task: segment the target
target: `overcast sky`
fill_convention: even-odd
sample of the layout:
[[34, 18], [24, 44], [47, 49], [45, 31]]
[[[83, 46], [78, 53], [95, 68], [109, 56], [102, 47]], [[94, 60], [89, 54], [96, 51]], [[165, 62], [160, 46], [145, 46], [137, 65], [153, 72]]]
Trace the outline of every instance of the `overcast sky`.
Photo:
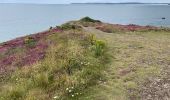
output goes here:
[[0, 0], [0, 3], [45, 3], [54, 4], [52, 3], [56, 4], [71, 3], [80, 2], [78, 3], [89, 2], [144, 2], [149, 3], [147, 2], [158, 3], [170, 3], [170, 0]]

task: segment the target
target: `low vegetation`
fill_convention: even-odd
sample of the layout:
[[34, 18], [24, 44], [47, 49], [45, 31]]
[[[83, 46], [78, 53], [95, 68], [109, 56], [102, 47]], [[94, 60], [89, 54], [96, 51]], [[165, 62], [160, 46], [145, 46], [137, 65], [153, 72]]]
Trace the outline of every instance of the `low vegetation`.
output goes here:
[[109, 24], [86, 17], [77, 21], [73, 21], [56, 27], [52, 27], [47, 31], [20, 38], [3, 43], [0, 46], [0, 73], [1, 77], [0, 84], [0, 100], [160, 100], [165, 100], [170, 98], [169, 93], [169, 86], [170, 73], [169, 69], [170, 57], [169, 59], [170, 51], [170, 39], [169, 28], [155, 27], [151, 26], [125, 25]]
[[[107, 69], [102, 73], [105, 77], [99, 81], [97, 86], [90, 88], [85, 96], [80, 99], [85, 100], [141, 100], [165, 100], [170, 98], [170, 92], [168, 91], [170, 87], [168, 79], [170, 79], [169, 75], [170, 75], [169, 65], [170, 61], [169, 59], [170, 51], [169, 53], [170, 45], [169, 47], [170, 39], [170, 32], [168, 28], [156, 27], [149, 26], [127, 25], [114, 25], [103, 23], [104, 24], [99, 24], [95, 26], [85, 27], [84, 29], [88, 32], [95, 34], [99, 39], [107, 41], [109, 52], [111, 55], [111, 63]], [[108, 31], [105, 31], [105, 28], [108, 28]]]
[[68, 23], [66, 23], [60, 26], [56, 26], [59, 28], [63, 30], [76, 30], [74, 29], [78, 30], [81, 30], [82, 27], [74, 24]]
[[89, 17], [85, 17], [79, 20], [82, 22], [88, 22], [97, 23], [95, 22], [101, 23], [101, 21], [92, 19], [92, 18]]
[[[90, 86], [95, 85], [101, 74], [102, 69], [104, 69], [107, 62], [108, 57], [106, 55], [106, 46], [105, 42], [101, 41], [96, 38], [92, 38], [91, 34], [85, 34], [77, 30], [76, 33], [70, 33], [69, 31], [63, 32], [59, 32], [48, 35], [44, 41], [45, 42], [50, 42], [50, 44], [43, 59], [43, 60], [22, 67], [18, 66], [18, 68], [12, 74], [8, 79], [4, 79], [1, 83], [0, 90], [0, 99], [3, 100], [48, 100], [54, 100], [52, 99], [59, 100], [75, 100], [85, 94], [84, 89]], [[25, 45], [35, 49], [35, 42], [33, 38], [28, 37], [24, 39]]]
[[35, 40], [31, 37], [26, 37], [24, 41], [25, 46], [30, 47], [34, 47], [36, 44], [36, 40]]
[[126, 25], [111, 24], [99, 24], [94, 27], [97, 27], [95, 28], [104, 32], [111, 33], [115, 33], [115, 32], [119, 33], [132, 32], [170, 32], [170, 29], [168, 28], [161, 27], [147, 26], [141, 26], [132, 24]]

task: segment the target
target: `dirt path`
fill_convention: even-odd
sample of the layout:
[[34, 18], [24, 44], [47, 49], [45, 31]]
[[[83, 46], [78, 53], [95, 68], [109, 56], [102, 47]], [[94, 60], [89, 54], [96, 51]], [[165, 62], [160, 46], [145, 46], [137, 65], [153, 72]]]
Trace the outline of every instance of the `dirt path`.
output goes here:
[[107, 69], [103, 73], [105, 77], [105, 78], [100, 81], [99, 80], [99, 85], [92, 87], [88, 93], [87, 97], [84, 97], [85, 100], [142, 100], [170, 100], [170, 56], [169, 58], [170, 52], [170, 36], [169, 34], [165, 34], [151, 33], [153, 32], [147, 33], [132, 33], [134, 32], [128, 33], [106, 33], [98, 30], [92, 27], [86, 27], [84, 31], [94, 34], [99, 38], [106, 41], [108, 45], [110, 53], [112, 56], [112, 62]]

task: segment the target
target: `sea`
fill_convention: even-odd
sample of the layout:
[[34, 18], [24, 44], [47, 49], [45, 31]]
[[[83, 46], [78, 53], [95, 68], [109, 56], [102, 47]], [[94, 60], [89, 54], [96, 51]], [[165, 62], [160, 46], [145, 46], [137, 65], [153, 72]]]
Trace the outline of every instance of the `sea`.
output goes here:
[[1, 43], [19, 37], [39, 32], [46, 30], [51, 26], [55, 27], [56, 25], [60, 25], [69, 21], [75, 20], [79, 20], [80, 18], [88, 16], [94, 19], [100, 20], [107, 23], [120, 24], [125, 24], [125, 25], [129, 24], [146, 25], [159, 26], [170, 27], [170, 5], [164, 4], [0, 4], [0, 41]]

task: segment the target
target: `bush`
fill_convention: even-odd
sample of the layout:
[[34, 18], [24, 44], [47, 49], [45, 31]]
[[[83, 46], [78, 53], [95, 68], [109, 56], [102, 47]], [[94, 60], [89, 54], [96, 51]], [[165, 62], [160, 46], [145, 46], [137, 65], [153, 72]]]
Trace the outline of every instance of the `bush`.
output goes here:
[[24, 44], [28, 47], [34, 47], [36, 44], [36, 40], [31, 37], [27, 37], [26, 39], [25, 37]]
[[96, 40], [94, 46], [95, 56], [97, 56], [97, 57], [102, 55], [103, 51], [104, 53], [105, 43], [104, 42], [100, 40]]
[[81, 27], [82, 26], [75, 25], [68, 23], [62, 25], [60, 26], [56, 26], [62, 29], [63, 30], [67, 30], [76, 29], [80, 29]]
[[96, 57], [101, 56], [104, 51], [105, 46], [105, 42], [101, 40], [97, 40], [95, 34], [94, 36], [93, 34], [89, 36], [88, 39], [88, 40], [92, 46], [92, 48], [94, 52]]
[[50, 30], [54, 29], [53, 28], [52, 25], [49, 29]]
[[93, 18], [87, 17], [82, 18], [80, 21], [85, 22], [93, 22], [93, 23], [97, 22], [101, 22], [102, 21], [91, 19]]

